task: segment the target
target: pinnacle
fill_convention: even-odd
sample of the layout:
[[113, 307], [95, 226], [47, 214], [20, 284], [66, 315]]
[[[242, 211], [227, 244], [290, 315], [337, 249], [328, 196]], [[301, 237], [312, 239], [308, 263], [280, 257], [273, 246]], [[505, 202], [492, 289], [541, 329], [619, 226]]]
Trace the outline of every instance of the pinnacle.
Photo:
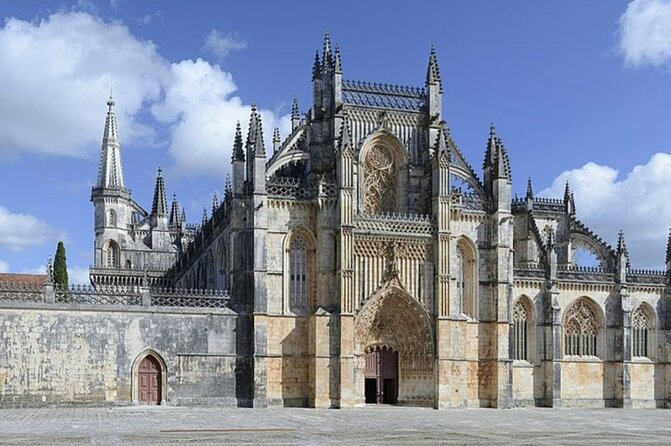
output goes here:
[[152, 215], [159, 215], [163, 216], [167, 215], [167, 202], [165, 192], [165, 186], [161, 168], [159, 166], [155, 187], [153, 200], [152, 207]]
[[299, 117], [298, 105], [298, 101], [297, 98], [294, 98], [292, 104], [291, 119], [298, 119]]
[[321, 67], [318, 49], [316, 52], [315, 50], [315, 58], [313, 66], [312, 75], [312, 79], [314, 80], [319, 78], [320, 74]]
[[340, 49], [338, 44], [336, 44], [335, 51], [334, 71], [337, 73], [342, 73], [342, 67]]
[[670, 262], [671, 264], [671, 228], [670, 228], [668, 237], [666, 255], [666, 260], [667, 266]]
[[439, 90], [442, 94], [442, 82], [438, 65], [435, 47], [432, 45], [430, 53], [429, 61], [427, 70], [426, 83], [430, 85], [439, 85]]
[[124, 189], [124, 183], [119, 142], [118, 143], [117, 124], [116, 116], [113, 109], [115, 104], [111, 96], [107, 102], [108, 110], [106, 115], [103, 135], [97, 187], [107, 188]]
[[531, 177], [528, 178], [527, 187], [526, 198], [529, 199], [533, 199], [533, 193], [532, 182]]
[[241, 130], [241, 126], [239, 121], [237, 121], [236, 126], [233, 149], [232, 157], [232, 161], [244, 161], [245, 159], [243, 148], [242, 135]]

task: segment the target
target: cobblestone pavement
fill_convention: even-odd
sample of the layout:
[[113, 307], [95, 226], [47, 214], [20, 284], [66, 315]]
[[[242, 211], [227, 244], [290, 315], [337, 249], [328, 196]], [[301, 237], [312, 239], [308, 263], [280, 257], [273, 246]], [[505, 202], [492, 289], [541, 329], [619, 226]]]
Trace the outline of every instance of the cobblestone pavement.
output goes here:
[[168, 407], [126, 407], [120, 408], [0, 409], [0, 445], [192, 445], [247, 444], [282, 445], [436, 445], [441, 444], [570, 445], [671, 444], [671, 410], [571, 409], [525, 409], [497, 410], [489, 409], [436, 411], [424, 408], [392, 407], [372, 407], [342, 410], [194, 408]]

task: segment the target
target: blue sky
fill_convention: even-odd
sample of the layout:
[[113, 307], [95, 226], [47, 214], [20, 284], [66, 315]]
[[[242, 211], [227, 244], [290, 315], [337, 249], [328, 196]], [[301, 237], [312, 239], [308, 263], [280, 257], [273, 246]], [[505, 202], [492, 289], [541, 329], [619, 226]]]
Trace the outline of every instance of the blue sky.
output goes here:
[[84, 277], [93, 253], [93, 209], [88, 197], [96, 175], [110, 76], [119, 115], [125, 180], [139, 203], [149, 208], [157, 166], [163, 166], [169, 195], [176, 192], [191, 222], [200, 222], [203, 206], [210, 207], [212, 192], [223, 190], [235, 120], [246, 120], [252, 99], [262, 108], [267, 139], [276, 125], [286, 134], [291, 102], [297, 96], [301, 111], [307, 111], [311, 100], [310, 73], [315, 50], [321, 48], [324, 29], [341, 48], [345, 78], [422, 86], [430, 45], [436, 45], [444, 86], [444, 115], [458, 145], [479, 172], [490, 121], [494, 121], [510, 152], [515, 192], [523, 195], [529, 175], [538, 193], [560, 196], [567, 178], [575, 190], [579, 217], [612, 244], [620, 227], [625, 230], [634, 266], [662, 267], [671, 215], [671, 149], [668, 136], [671, 96], [671, 2], [667, 0], [539, 2], [535, 1], [403, 2], [204, 2], [114, 0], [95, 2], [8, 1], [0, 3], [0, 14], [4, 19], [0, 33], [0, 271], [22, 272], [38, 270], [55, 251], [57, 240], [65, 239], [71, 276]]

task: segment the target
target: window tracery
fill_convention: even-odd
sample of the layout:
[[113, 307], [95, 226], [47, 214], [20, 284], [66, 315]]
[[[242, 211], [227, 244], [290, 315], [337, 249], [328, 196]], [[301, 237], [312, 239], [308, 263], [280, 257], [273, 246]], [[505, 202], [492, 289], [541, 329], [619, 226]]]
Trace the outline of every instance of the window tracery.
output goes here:
[[520, 298], [515, 304], [513, 308], [513, 346], [512, 359], [519, 360], [529, 360], [528, 349], [528, 328], [530, 317], [528, 310]]
[[300, 235], [296, 235], [291, 239], [289, 261], [289, 282], [290, 310], [295, 311], [306, 310], [308, 302], [308, 247], [306, 242]]
[[104, 262], [106, 267], [111, 268], [120, 268], [120, 251], [118, 246], [115, 241], [109, 240], [106, 244], [103, 250]]
[[649, 337], [650, 322], [647, 313], [639, 306], [632, 314], [632, 356], [637, 357], [649, 357], [648, 345]]
[[397, 173], [398, 167], [392, 152], [388, 147], [381, 145], [376, 145], [367, 153], [364, 163], [364, 213], [371, 214], [391, 213], [397, 211], [398, 195]]
[[571, 306], [567, 311], [564, 329], [564, 351], [566, 355], [581, 356], [597, 356], [597, 347], [598, 325], [596, 316], [592, 307], [586, 302], [581, 300]]

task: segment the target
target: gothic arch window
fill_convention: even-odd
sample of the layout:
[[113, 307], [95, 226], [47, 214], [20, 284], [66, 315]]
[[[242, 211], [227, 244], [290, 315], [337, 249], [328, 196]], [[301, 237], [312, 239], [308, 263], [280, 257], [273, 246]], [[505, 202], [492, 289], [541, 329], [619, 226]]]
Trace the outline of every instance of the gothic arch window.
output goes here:
[[132, 269], [132, 264], [130, 260], [126, 260], [125, 267], [127, 269]]
[[110, 209], [108, 213], [108, 226], [111, 227], [116, 227], [117, 225], [117, 216], [115, 211], [111, 209]]
[[568, 308], [564, 320], [564, 351], [565, 355], [574, 356], [585, 356], [598, 357], [598, 346], [599, 324], [596, 311], [592, 305], [585, 299], [580, 299]]
[[363, 212], [367, 214], [377, 214], [397, 212], [399, 200], [399, 186], [398, 176], [399, 164], [392, 149], [388, 145], [376, 144], [366, 153], [363, 162], [364, 181], [363, 186]]
[[456, 263], [455, 267], [456, 287], [456, 297], [455, 302], [457, 313], [466, 315], [473, 319], [477, 318], [477, 304], [476, 281], [477, 276], [476, 267], [476, 252], [471, 242], [462, 237], [457, 243], [456, 250]]
[[637, 307], [631, 314], [631, 329], [632, 351], [632, 356], [642, 358], [652, 358], [653, 348], [653, 336], [654, 320], [651, 312], [645, 304]]
[[532, 315], [531, 306], [524, 295], [516, 301], [513, 307], [512, 354], [512, 359], [518, 360], [531, 361], [530, 351], [532, 328]]
[[315, 243], [314, 238], [307, 228], [300, 228], [291, 232], [288, 236], [285, 246], [285, 263], [286, 267], [285, 272], [285, 312], [290, 312], [296, 314], [304, 313], [310, 310], [313, 303], [313, 278]]
[[228, 290], [228, 264], [227, 253], [225, 248], [224, 239], [220, 239], [217, 252], [217, 262], [219, 266], [218, 283], [218, 288], [224, 290]]
[[120, 250], [118, 244], [112, 240], [108, 240], [104, 246], [103, 251], [103, 256], [104, 266], [110, 268], [120, 268]]

